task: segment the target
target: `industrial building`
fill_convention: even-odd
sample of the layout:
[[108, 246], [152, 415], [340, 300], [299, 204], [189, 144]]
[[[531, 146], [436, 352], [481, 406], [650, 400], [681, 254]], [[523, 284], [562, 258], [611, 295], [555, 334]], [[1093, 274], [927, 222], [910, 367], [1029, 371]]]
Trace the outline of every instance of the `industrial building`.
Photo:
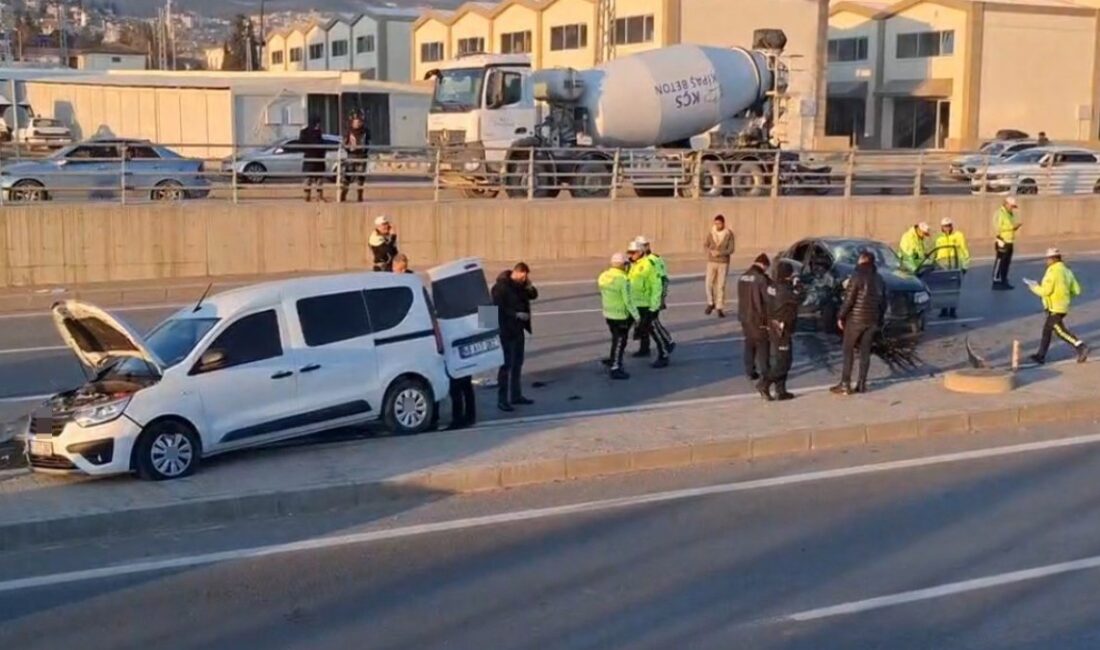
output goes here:
[[408, 83], [411, 79], [410, 57], [412, 25], [418, 14], [415, 10], [386, 7], [368, 7], [357, 15], [334, 18], [325, 22], [312, 22], [271, 33], [267, 36], [264, 51], [265, 69], [275, 72], [310, 71], [360, 71], [365, 78]]
[[792, 70], [785, 120], [776, 133], [790, 147], [808, 149], [819, 145], [824, 131], [824, 62], [829, 10], [828, 0], [504, 0], [500, 2], [467, 2], [453, 11], [427, 10], [414, 23], [412, 41], [413, 78], [422, 79], [438, 62], [475, 52], [528, 54], [535, 69], [558, 67], [588, 68], [610, 59], [681, 42], [722, 47], [751, 46], [753, 31], [758, 28], [782, 28], [789, 37], [787, 52]]
[[865, 148], [918, 148], [969, 149], [1003, 129], [1016, 129], [1035, 134], [1042, 131], [1055, 141], [1096, 141], [1100, 133], [1100, 0], [906, 0], [891, 3], [862, 0], [834, 2], [829, 15], [826, 133]]
[[188, 156], [219, 157], [231, 154], [233, 145], [259, 145], [297, 134], [311, 115], [321, 117], [325, 131], [338, 134], [347, 116], [353, 109], [364, 111], [376, 145], [423, 146], [430, 93], [425, 87], [366, 79], [356, 72], [249, 73], [245, 72], [182, 72], [164, 71], [91, 73], [0, 69], [0, 89], [29, 103], [36, 114], [61, 120], [71, 128], [76, 139], [86, 139], [102, 133], [120, 137], [144, 138], [170, 146]]

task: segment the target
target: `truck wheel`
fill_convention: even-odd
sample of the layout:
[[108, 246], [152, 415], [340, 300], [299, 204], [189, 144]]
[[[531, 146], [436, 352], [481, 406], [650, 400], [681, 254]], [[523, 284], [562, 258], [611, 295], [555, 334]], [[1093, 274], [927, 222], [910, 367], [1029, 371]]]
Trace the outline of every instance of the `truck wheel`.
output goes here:
[[602, 161], [586, 161], [577, 166], [570, 188], [571, 195], [577, 198], [604, 198], [610, 195], [611, 187], [615, 180], [612, 176], [612, 166]]
[[[511, 198], [527, 198], [529, 194], [529, 174], [532, 165], [526, 155], [510, 157], [506, 164], [503, 182], [507, 196]], [[547, 187], [554, 184], [553, 179], [546, 176], [553, 170], [546, 163], [545, 158], [536, 157], [534, 164], [535, 178], [535, 186], [531, 195], [535, 198], [555, 198], [560, 192], [558, 187]]]
[[735, 196], [747, 197], [764, 195], [768, 180], [763, 166], [756, 162], [743, 162], [735, 167], [731, 181], [732, 191]]
[[723, 165], [719, 161], [713, 160], [707, 160], [702, 165], [699, 192], [702, 197], [719, 197], [725, 195], [727, 187], [727, 181]]

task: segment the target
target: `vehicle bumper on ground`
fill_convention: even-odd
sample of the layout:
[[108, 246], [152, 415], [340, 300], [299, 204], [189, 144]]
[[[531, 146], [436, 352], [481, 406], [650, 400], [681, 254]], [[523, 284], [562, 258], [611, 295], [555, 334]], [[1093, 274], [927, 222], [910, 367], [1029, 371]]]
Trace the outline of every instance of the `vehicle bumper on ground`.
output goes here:
[[28, 462], [33, 470], [49, 473], [71, 473], [102, 476], [129, 472], [132, 448], [141, 432], [141, 427], [132, 420], [124, 415], [110, 422], [85, 428], [72, 421], [61, 423], [49, 420], [49, 416], [36, 416], [28, 419], [28, 427], [22, 437], [26, 445]]

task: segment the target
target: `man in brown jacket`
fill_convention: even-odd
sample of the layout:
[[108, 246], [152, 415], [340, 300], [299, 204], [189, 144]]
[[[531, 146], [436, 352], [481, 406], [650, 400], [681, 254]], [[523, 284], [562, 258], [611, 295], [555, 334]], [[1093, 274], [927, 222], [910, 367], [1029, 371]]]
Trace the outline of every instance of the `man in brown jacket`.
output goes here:
[[704, 313], [709, 315], [717, 309], [718, 317], [725, 318], [724, 308], [725, 304], [726, 280], [731, 256], [735, 250], [735, 239], [732, 231], [726, 228], [725, 217], [719, 213], [714, 219], [712, 230], [708, 232], [704, 241], [704, 249], [707, 253], [708, 258], [705, 281], [705, 286], [707, 306]]

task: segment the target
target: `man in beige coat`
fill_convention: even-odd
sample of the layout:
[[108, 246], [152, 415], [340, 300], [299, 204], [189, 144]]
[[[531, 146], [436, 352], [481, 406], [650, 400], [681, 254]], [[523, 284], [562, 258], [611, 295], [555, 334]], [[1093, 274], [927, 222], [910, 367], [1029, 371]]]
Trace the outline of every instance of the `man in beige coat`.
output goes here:
[[708, 256], [705, 284], [707, 306], [704, 313], [709, 315], [716, 310], [720, 318], [725, 318], [725, 310], [726, 279], [731, 257], [735, 249], [735, 239], [732, 231], [727, 228], [724, 216], [720, 214], [714, 218], [712, 229], [708, 232], [704, 241], [704, 249]]

